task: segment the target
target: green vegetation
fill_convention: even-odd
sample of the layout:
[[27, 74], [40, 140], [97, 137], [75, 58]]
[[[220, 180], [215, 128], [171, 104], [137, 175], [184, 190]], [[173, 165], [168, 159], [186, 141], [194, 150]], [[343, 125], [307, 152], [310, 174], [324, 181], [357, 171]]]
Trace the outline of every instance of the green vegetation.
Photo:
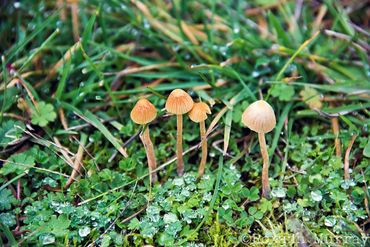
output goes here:
[[[144, 246], [297, 246], [303, 242], [325, 246], [365, 246], [369, 244], [370, 154], [370, 114], [369, 21], [364, 1], [281, 1], [273, 0], [239, 1], [133, 0], [19, 1], [8, 0], [0, 2], [0, 52], [1, 56], [0, 93], [0, 246]], [[183, 115], [183, 157], [185, 172], [181, 178], [176, 171], [176, 119], [165, 111], [166, 98], [173, 89], [183, 89], [197, 102], [202, 101], [208, 104], [212, 112], [205, 121], [208, 149], [208, 155], [204, 175], [198, 179], [198, 168], [202, 157], [199, 125]], [[242, 125], [242, 113], [251, 103], [262, 98], [273, 107], [276, 117], [276, 128], [265, 135], [268, 150], [271, 199], [262, 198], [261, 176], [263, 164], [257, 134]], [[158, 181], [150, 185], [146, 153], [139, 135], [146, 128], [130, 120], [130, 113], [137, 100], [146, 96], [158, 110], [157, 118], [150, 124], [150, 137], [153, 142], [157, 166]]]

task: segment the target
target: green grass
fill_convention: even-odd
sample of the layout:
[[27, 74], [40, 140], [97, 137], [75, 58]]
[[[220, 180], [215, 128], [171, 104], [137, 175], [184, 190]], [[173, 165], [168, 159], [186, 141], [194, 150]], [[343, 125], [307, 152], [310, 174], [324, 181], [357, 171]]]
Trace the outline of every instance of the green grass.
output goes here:
[[[303, 241], [310, 243], [318, 242], [322, 246], [365, 246], [369, 234], [370, 132], [370, 102], [369, 31], [364, 3], [353, 1], [277, 1], [273, 0], [243, 1], [152, 1], [84, 0], [77, 3], [79, 41], [73, 37], [72, 3], [59, 8], [55, 1], [8, 1], [1, 2], [0, 43], [1, 64], [0, 89], [0, 163], [0, 245], [34, 246], [52, 244], [59, 246], [140, 246], [147, 244], [157, 246], [294, 246]], [[175, 88], [185, 89], [196, 102], [201, 100], [211, 105], [212, 113], [206, 121], [209, 152], [205, 175], [201, 180], [196, 179], [201, 153], [199, 147], [199, 126], [184, 116], [184, 147], [185, 175], [181, 178], [176, 175], [176, 119], [164, 111], [166, 97]], [[271, 164], [269, 171], [273, 199], [267, 200], [261, 197], [261, 180], [262, 164], [257, 135], [241, 124], [241, 115], [248, 105], [261, 98], [269, 102], [275, 110], [277, 125], [266, 137]], [[142, 128], [130, 120], [130, 111], [139, 97], [147, 97], [159, 109], [157, 118], [149, 125], [158, 165], [159, 182], [150, 187], [146, 156], [139, 134]], [[82, 164], [72, 185], [64, 187], [72, 173], [72, 163]], [[350, 180], [344, 180], [344, 165], [347, 161], [350, 168]], [[75, 160], [80, 145], [84, 149], [82, 159]], [[338, 120], [338, 134], [332, 131], [336, 128], [334, 119]], [[354, 145], [347, 149], [353, 139]]]

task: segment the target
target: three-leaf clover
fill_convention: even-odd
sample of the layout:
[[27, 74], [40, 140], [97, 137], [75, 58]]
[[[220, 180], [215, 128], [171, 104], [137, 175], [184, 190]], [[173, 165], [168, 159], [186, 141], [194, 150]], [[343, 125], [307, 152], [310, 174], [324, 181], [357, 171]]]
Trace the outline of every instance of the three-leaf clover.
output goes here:
[[51, 220], [49, 221], [47, 226], [48, 226], [50, 232], [54, 234], [57, 237], [61, 237], [65, 236], [68, 232], [68, 227], [70, 226], [71, 222], [65, 214], [63, 214], [58, 217], [58, 218], [54, 215], [53, 215]]
[[50, 122], [54, 121], [56, 118], [56, 112], [55, 114], [53, 105], [49, 104], [44, 103], [46, 102], [40, 101], [37, 106], [33, 111], [31, 115], [31, 120], [32, 124], [37, 125], [41, 126], [39, 127], [44, 127]]
[[290, 101], [293, 97], [295, 93], [294, 88], [294, 87], [285, 83], [281, 83], [279, 84], [275, 84], [270, 88], [269, 92], [270, 92], [272, 96], [277, 97], [280, 99], [278, 100], [286, 101]]
[[255, 219], [259, 220], [263, 218], [263, 212], [258, 210], [256, 207], [251, 207], [248, 209], [248, 213], [251, 214], [249, 215]]
[[270, 211], [272, 211], [272, 205], [271, 201], [268, 200], [264, 198], [262, 198], [260, 203], [258, 207], [259, 210], [263, 213]]
[[255, 220], [259, 220], [263, 218], [264, 213], [261, 211], [260, 211], [255, 207], [251, 207], [249, 208], [248, 209], [248, 214], [250, 215], [245, 214], [243, 217], [247, 225], [251, 225]]
[[257, 187], [253, 186], [253, 187], [249, 189], [247, 188], [243, 188], [241, 191], [242, 196], [245, 198], [249, 199], [251, 201], [257, 201], [259, 198], [259, 191]]

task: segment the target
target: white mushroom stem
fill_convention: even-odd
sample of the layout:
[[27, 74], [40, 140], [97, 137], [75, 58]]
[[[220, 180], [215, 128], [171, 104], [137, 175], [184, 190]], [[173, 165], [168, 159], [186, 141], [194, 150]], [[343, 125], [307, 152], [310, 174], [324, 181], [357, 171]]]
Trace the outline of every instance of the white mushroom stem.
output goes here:
[[179, 176], [182, 176], [184, 172], [183, 155], [182, 136], [183, 122], [182, 115], [177, 115], [177, 147], [176, 151], [177, 157], [177, 172]]
[[207, 145], [206, 134], [205, 121], [201, 121], [200, 124], [201, 145], [202, 149], [202, 153], [201, 160], [198, 172], [198, 176], [199, 178], [203, 176], [205, 168], [207, 157]]
[[258, 133], [258, 136], [260, 147], [261, 152], [263, 160], [262, 179], [262, 194], [266, 199], [270, 198], [270, 191], [271, 191], [269, 183], [268, 173], [269, 163], [269, 159], [266, 144], [265, 137], [264, 133]]
[[148, 166], [150, 175], [150, 184], [151, 184], [157, 181], [157, 174], [156, 172], [152, 173], [152, 171], [156, 169], [156, 161], [154, 151], [153, 144], [150, 138], [149, 131], [149, 126], [147, 126], [144, 131], [140, 136], [141, 139], [143, 143], [145, 149], [148, 162]]

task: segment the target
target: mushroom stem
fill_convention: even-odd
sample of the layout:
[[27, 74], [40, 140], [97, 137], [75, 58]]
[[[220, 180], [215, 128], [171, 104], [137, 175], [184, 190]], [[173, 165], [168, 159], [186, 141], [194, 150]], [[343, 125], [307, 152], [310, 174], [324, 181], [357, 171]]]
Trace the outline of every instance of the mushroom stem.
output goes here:
[[145, 149], [148, 162], [148, 166], [150, 175], [150, 182], [151, 184], [157, 181], [157, 174], [156, 172], [152, 173], [152, 171], [156, 169], [156, 162], [153, 145], [149, 134], [149, 126], [147, 126], [144, 131], [140, 137], [143, 143]]
[[182, 115], [178, 114], [180, 115], [177, 115], [177, 147], [176, 151], [177, 159], [177, 174], [180, 176], [182, 176], [184, 172], [183, 157], [182, 135], [183, 123]]
[[270, 198], [270, 190], [268, 174], [269, 163], [269, 159], [266, 144], [265, 137], [264, 133], [258, 133], [258, 136], [260, 147], [261, 152], [263, 160], [262, 179], [262, 196], [268, 199]]
[[201, 145], [202, 149], [202, 153], [201, 160], [198, 172], [198, 176], [199, 178], [203, 176], [205, 168], [207, 157], [207, 145], [206, 134], [205, 121], [201, 121], [200, 124]]
[[350, 152], [355, 141], [357, 137], [356, 133], [355, 135], [353, 135], [349, 143], [345, 153], [344, 164], [344, 176], [345, 180], [349, 180], [350, 178], [349, 169], [349, 165], [350, 159], [349, 161]]

